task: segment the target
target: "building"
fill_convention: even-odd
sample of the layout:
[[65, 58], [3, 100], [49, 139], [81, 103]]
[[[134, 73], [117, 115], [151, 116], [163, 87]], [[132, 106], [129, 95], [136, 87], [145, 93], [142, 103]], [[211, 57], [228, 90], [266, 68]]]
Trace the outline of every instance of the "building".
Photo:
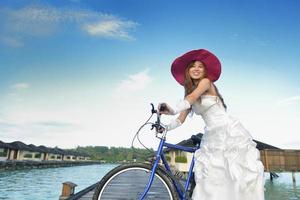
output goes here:
[[20, 141], [10, 142], [12, 143], [6, 143], [2, 141], [0, 141], [0, 161], [5, 161], [9, 160], [14, 161], [66, 161], [89, 161], [90, 159], [89, 155], [68, 150], [64, 150], [56, 147], [54, 148], [50, 148], [42, 145], [38, 146], [37, 146], [33, 144], [27, 145]]

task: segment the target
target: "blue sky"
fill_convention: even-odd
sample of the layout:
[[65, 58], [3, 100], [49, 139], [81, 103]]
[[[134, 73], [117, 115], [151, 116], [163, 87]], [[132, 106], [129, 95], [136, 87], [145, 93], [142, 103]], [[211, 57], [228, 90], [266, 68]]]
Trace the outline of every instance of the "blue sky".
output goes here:
[[[294, 0], [282, 1], [129, 1], [73, 0], [57, 1], [2, 0], [0, 4], [0, 140], [7, 142], [18, 140], [30, 143], [64, 147], [70, 147], [90, 145], [129, 146], [134, 133], [148, 116], [149, 104], [164, 101], [174, 104], [183, 97], [183, 89], [171, 78], [170, 65], [175, 58], [190, 50], [204, 48], [214, 52], [222, 62], [222, 76], [216, 83], [228, 106], [228, 111], [239, 118], [250, 132], [253, 138], [283, 148], [300, 148], [300, 140], [298, 136], [298, 125], [300, 121], [300, 81], [299, 77], [300, 65], [299, 9], [300, 3]], [[187, 138], [192, 134], [203, 131], [203, 123], [199, 115], [187, 120], [183, 126], [169, 133], [168, 141], [177, 142]], [[143, 134], [145, 144], [154, 147], [157, 142], [149, 130], [145, 130]], [[165, 123], [172, 119], [166, 116]]]

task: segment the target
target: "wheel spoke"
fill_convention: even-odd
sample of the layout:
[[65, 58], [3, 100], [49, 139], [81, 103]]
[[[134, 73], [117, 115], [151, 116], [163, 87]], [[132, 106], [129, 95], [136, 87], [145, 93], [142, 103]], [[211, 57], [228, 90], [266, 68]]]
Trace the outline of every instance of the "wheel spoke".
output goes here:
[[[134, 199], [134, 200], [138, 199], [144, 191], [149, 180], [150, 174], [150, 170], [140, 167], [135, 167], [133, 168], [129, 168], [121, 170], [112, 175], [104, 184], [99, 193], [98, 199], [105, 200], [115, 200]], [[173, 199], [171, 192], [168, 185], [160, 175], [156, 174], [151, 187], [147, 194], [146, 199]]]

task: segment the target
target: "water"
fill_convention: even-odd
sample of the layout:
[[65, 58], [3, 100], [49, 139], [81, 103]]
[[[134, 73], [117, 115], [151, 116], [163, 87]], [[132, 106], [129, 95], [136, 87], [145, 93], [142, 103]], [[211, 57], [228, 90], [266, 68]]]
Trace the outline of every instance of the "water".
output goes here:
[[[61, 193], [63, 182], [70, 181], [78, 185], [74, 190], [77, 192], [93, 184], [99, 180], [111, 169], [117, 165], [104, 164], [102, 165], [95, 165], [71, 167], [23, 170], [0, 172], [0, 199], [3, 200], [58, 200]], [[296, 183], [293, 185], [292, 178], [292, 173], [279, 173], [279, 178], [274, 179], [272, 184], [269, 179], [269, 175], [267, 172], [265, 175], [266, 182], [265, 186], [266, 190], [265, 195], [265, 200], [300, 200], [300, 173], [296, 173]]]
[[293, 183], [292, 178], [292, 173], [278, 173], [279, 177], [274, 179], [273, 178], [273, 182], [270, 181], [268, 172], [265, 175], [266, 184], [265, 182], [265, 187], [266, 191], [265, 194], [265, 199], [268, 200], [300, 200], [300, 173], [295, 173], [296, 181], [296, 183]]
[[3, 200], [57, 200], [61, 194], [63, 182], [70, 181], [76, 184], [75, 193], [95, 183], [99, 180], [111, 169], [117, 165], [104, 164], [102, 165], [93, 165], [70, 167], [51, 168], [43, 169], [39, 169], [23, 170], [0, 172], [0, 199]]

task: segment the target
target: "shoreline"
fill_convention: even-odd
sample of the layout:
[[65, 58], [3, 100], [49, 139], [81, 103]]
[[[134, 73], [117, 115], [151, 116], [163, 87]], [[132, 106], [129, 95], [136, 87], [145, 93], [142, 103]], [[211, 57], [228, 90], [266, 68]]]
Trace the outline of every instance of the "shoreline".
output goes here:
[[17, 170], [26, 169], [35, 169], [52, 168], [63, 167], [82, 166], [87, 165], [102, 164], [104, 164], [98, 161], [0, 161], [0, 172], [5, 171]]

